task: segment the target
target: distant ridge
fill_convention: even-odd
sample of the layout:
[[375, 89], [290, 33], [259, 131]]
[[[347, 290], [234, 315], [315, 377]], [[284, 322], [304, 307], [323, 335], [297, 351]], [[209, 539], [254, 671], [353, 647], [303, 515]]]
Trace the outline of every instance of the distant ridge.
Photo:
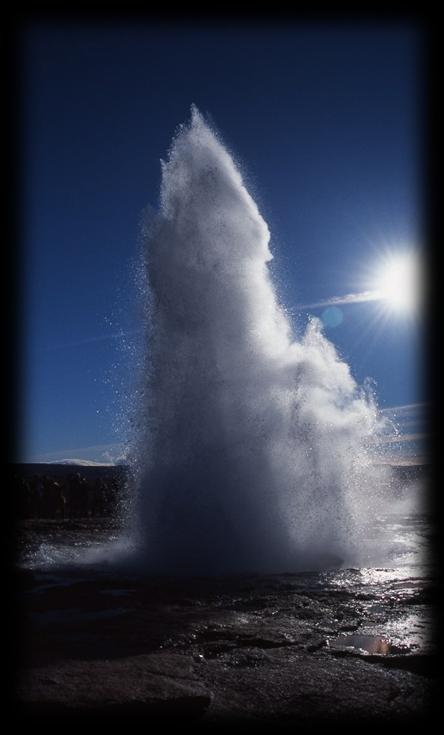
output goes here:
[[27, 477], [35, 475], [60, 476], [60, 477], [79, 472], [86, 477], [117, 476], [122, 474], [126, 475], [128, 471], [128, 465], [120, 464], [104, 464], [78, 460], [65, 460], [51, 463], [14, 463], [10, 465], [11, 473], [20, 476]]
[[52, 462], [46, 463], [41, 463], [44, 464], [71, 465], [82, 466], [95, 466], [99, 467], [106, 466], [118, 466], [114, 463], [110, 462], [99, 462], [91, 460], [79, 459], [62, 459], [60, 460], [56, 460]]

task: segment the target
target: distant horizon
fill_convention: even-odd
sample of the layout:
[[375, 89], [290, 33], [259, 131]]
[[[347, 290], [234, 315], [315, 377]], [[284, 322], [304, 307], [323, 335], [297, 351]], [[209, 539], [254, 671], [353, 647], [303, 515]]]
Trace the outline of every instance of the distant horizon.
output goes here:
[[[68, 467], [90, 467], [95, 468], [106, 467], [110, 468], [117, 467], [129, 468], [131, 463], [120, 462], [116, 463], [111, 463], [97, 462], [85, 460], [74, 460], [39, 461], [32, 462], [28, 461], [21, 461], [13, 462], [14, 465], [34, 465]], [[378, 465], [386, 465], [394, 467], [423, 466], [431, 464], [430, 456], [412, 456], [408, 457], [376, 458], [373, 464]]]
[[[13, 464], [48, 465], [73, 466], [109, 467], [128, 467], [132, 464], [123, 462], [113, 463], [97, 462], [78, 459], [80, 460], [72, 460], [38, 461], [31, 462], [31, 461], [14, 462]], [[412, 464], [430, 464], [430, 458], [423, 456], [420, 457], [412, 456], [410, 457], [377, 458], [374, 464], [384, 464], [402, 466]]]
[[[396, 452], [391, 455], [387, 452], [375, 458], [378, 463], [402, 464], [422, 460], [428, 464], [427, 450], [420, 446], [427, 443], [429, 438], [428, 425], [428, 416], [429, 402], [388, 407], [380, 410], [382, 415], [395, 422], [398, 428], [399, 434], [395, 436], [390, 434], [385, 441], [389, 445], [395, 445]], [[17, 463], [24, 464], [49, 464], [72, 463], [87, 464], [102, 466], [118, 466], [126, 463], [126, 444], [119, 442], [87, 447], [76, 447], [50, 452], [45, 455], [27, 458], [20, 458]], [[384, 445], [384, 437], [380, 443]], [[75, 456], [69, 457], [70, 452]]]

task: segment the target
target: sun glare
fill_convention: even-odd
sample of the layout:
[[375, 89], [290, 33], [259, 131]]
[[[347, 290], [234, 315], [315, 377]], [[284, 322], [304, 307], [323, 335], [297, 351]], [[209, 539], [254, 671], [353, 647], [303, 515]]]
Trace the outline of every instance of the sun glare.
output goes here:
[[419, 265], [416, 257], [411, 253], [403, 253], [389, 256], [380, 264], [375, 278], [374, 287], [375, 297], [385, 302], [393, 310], [397, 312], [412, 312], [418, 305], [420, 293], [420, 280]]

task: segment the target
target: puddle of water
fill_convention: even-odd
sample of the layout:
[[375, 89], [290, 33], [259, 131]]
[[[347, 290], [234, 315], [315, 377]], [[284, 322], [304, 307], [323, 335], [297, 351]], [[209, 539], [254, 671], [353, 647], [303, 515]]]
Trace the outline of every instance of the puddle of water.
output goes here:
[[344, 635], [327, 641], [327, 645], [334, 650], [340, 650], [367, 655], [393, 655], [406, 654], [410, 652], [409, 646], [396, 645], [389, 639], [385, 637], [376, 635], [353, 634], [351, 635]]

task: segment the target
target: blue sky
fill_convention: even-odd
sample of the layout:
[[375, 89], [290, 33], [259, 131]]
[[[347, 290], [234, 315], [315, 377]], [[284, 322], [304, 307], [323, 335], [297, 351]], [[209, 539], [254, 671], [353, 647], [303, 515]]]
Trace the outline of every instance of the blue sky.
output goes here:
[[[139, 250], [139, 222], [145, 205], [157, 206], [160, 178], [159, 158], [164, 158], [177, 125], [187, 120], [192, 102], [208, 115], [241, 165], [248, 185], [272, 231], [273, 273], [281, 300], [293, 317], [296, 331], [303, 328], [308, 312], [322, 316], [322, 307], [299, 311], [299, 307], [362, 290], [363, 274], [374, 266], [384, 249], [420, 249], [422, 242], [421, 118], [422, 102], [420, 36], [414, 26], [344, 24], [271, 26], [65, 25], [30, 24], [23, 40], [22, 85], [23, 133], [22, 207], [24, 223], [23, 274], [25, 285], [25, 372], [22, 458], [28, 462], [72, 457], [107, 460], [117, 457], [126, 431], [120, 420], [120, 388], [131, 381], [130, 361], [115, 334], [138, 330], [135, 271]], [[399, 413], [400, 418], [410, 415], [405, 450], [411, 452], [423, 430], [423, 404], [427, 399], [420, 377], [422, 343], [421, 322], [393, 315], [378, 321], [375, 302], [342, 304], [340, 324], [326, 323], [326, 333], [349, 364], [358, 382], [374, 378], [380, 407], [415, 406]]]

